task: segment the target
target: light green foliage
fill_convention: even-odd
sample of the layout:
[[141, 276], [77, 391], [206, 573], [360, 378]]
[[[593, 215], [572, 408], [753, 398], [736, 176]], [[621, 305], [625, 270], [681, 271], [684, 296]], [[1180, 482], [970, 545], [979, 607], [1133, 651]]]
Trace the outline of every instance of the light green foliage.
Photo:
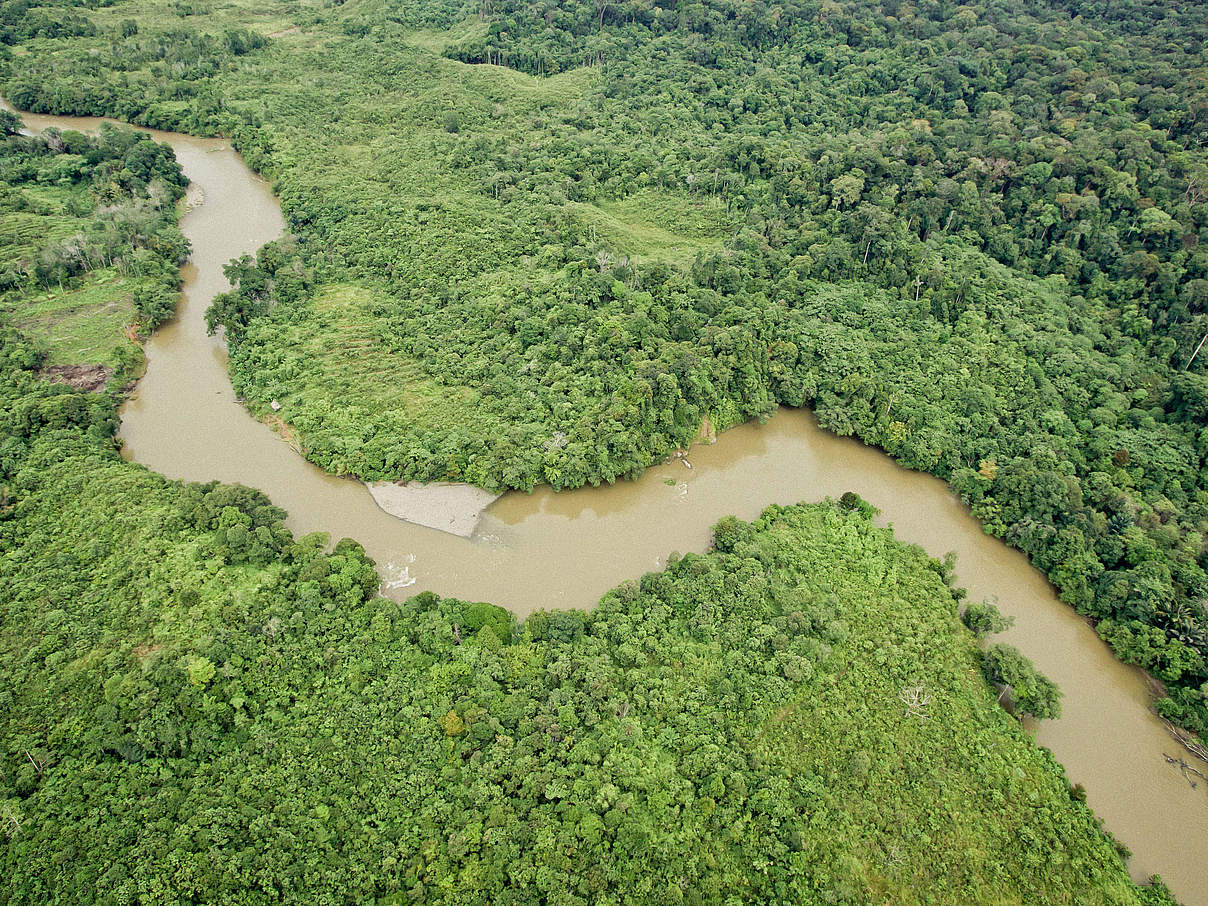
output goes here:
[[977, 645], [959, 625], [947, 565], [894, 542], [863, 501], [770, 509], [753, 525], [730, 518], [717, 525], [714, 553], [672, 558], [667, 570], [618, 587], [592, 612], [539, 612], [520, 625], [501, 608], [423, 594], [401, 604], [374, 596], [378, 575], [355, 542], [289, 536], [279, 511], [246, 487], [171, 482], [119, 458], [112, 445], [115, 400], [40, 381], [36, 350], [10, 330], [0, 344], [0, 706], [0, 900], [7, 904], [78, 903], [550, 902], [802, 903], [822, 899], [860, 903], [1170, 903], [1163, 887], [1134, 888], [1117, 852], [1054, 761], [1001, 712], [977, 671]]
[[658, 190], [646, 189], [620, 200], [590, 204], [567, 202], [567, 208], [603, 245], [636, 264], [660, 261], [688, 265], [698, 253], [720, 250], [722, 243], [733, 231], [725, 204], [717, 199], [693, 199]]
[[173, 312], [179, 283], [178, 268], [187, 254], [187, 244], [176, 228], [176, 202], [182, 195], [185, 181], [169, 150], [132, 131], [106, 127], [96, 139], [74, 132], [51, 131], [40, 137], [9, 136], [0, 140], [0, 315], [38, 345], [50, 366], [102, 365], [126, 372], [140, 357], [130, 335], [145, 334]]
[[974, 635], [983, 639], [986, 635], [1003, 632], [1013, 624], [1015, 618], [1004, 616], [995, 604], [988, 602], [970, 603], [964, 610], [961, 615], [962, 620]]
[[216, 669], [214, 663], [204, 657], [193, 655], [186, 659], [184, 666], [191, 684], [195, 686], [204, 687], [215, 675]]
[[[691, 555], [606, 595], [594, 613], [539, 613], [518, 627], [498, 608], [423, 595], [401, 605], [371, 595], [377, 578], [357, 547], [345, 541], [324, 555], [324, 538], [289, 539], [275, 510], [246, 489], [174, 484], [97, 450], [69, 428], [33, 437], [1, 529], [9, 553], [0, 563], [5, 582], [0, 797], [20, 827], [2, 849], [5, 903], [94, 902], [99, 889], [133, 902], [152, 902], [168, 890], [197, 902], [425, 901], [486, 903], [550, 901], [571, 891], [583, 901], [801, 903], [818, 896], [856, 903], [1138, 903], [1161, 892], [1134, 889], [1116, 851], [1048, 753], [1034, 746], [998, 708], [976, 669], [977, 648], [956, 620], [956, 601], [931, 560], [861, 515], [822, 505], [771, 509], [752, 526], [732, 521], [711, 555]], [[263, 545], [252, 557], [235, 553], [222, 533], [250, 525]], [[925, 689], [925, 710], [910, 711], [904, 693]], [[81, 816], [84, 799], [104, 805]], [[57, 867], [71, 853], [72, 873]]]
[[[252, 165], [274, 179], [296, 238], [231, 267], [238, 286], [212, 310], [232, 340], [232, 379], [254, 408], [278, 396], [315, 462], [366, 477], [461, 478], [491, 487], [574, 486], [634, 474], [694, 436], [705, 415], [719, 428], [786, 404], [815, 406], [823, 423], [950, 480], [992, 532], [1027, 552], [1121, 655], [1171, 678], [1164, 713], [1206, 732], [1204, 355], [1188, 370], [1208, 300], [1203, 88], [1195, 52], [1206, 26], [1199, 4], [1021, 4], [959, 9], [844, 3], [491, 3], [158, 3], [130, 0], [92, 9], [14, 7], [4, 23], [3, 89], [22, 108], [115, 115], [150, 125], [229, 135]], [[757, 524], [719, 523], [717, 550], [612, 592], [594, 614], [540, 613], [518, 628], [486, 606], [421, 596], [401, 606], [371, 597], [376, 578], [354, 544], [289, 539], [272, 507], [250, 491], [171, 484], [115, 458], [113, 403], [39, 383], [35, 350], [6, 331], [0, 482], [4, 865], [7, 901], [378, 901], [1161, 902], [1161, 888], [1138, 892], [1058, 769], [991, 704], [942, 565], [894, 545], [859, 504], [774, 510]], [[4, 179], [38, 183], [53, 221], [84, 178], [73, 147]], [[1038, 715], [1056, 708], [1056, 693], [1005, 647], [984, 661]], [[29, 247], [43, 221], [16, 218], [0, 232], [12, 249]]]
[[70, 364], [93, 363], [110, 365], [120, 360], [122, 350], [129, 342], [123, 331], [137, 320], [132, 294], [144, 284], [137, 278], [125, 280], [111, 270], [105, 269], [90, 274], [82, 279], [78, 288], [61, 292], [56, 289], [43, 291], [27, 299], [10, 295], [5, 305], [15, 326], [46, 350], [48, 364]]
[[990, 646], [984, 654], [983, 671], [990, 682], [1007, 687], [1020, 712], [1042, 719], [1055, 719], [1061, 715], [1060, 692], [1055, 685], [1036, 669], [1024, 655], [1012, 646], [999, 643]]

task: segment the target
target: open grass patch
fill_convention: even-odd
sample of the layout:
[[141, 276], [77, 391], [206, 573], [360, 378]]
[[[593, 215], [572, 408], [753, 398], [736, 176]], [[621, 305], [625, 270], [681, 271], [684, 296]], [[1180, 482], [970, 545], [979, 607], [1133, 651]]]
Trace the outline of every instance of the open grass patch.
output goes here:
[[480, 40], [486, 36], [488, 29], [488, 22], [475, 18], [470, 18], [448, 29], [418, 29], [409, 33], [406, 39], [407, 44], [436, 55], [442, 54], [445, 49], [451, 45], [467, 41]]
[[382, 297], [365, 288], [348, 285], [327, 285], [301, 308], [257, 321], [232, 352], [232, 374], [236, 390], [255, 410], [267, 413], [273, 400], [280, 404], [279, 417], [297, 431], [308, 456], [331, 471], [363, 473], [375, 467], [401, 471], [413, 445], [429, 431], [478, 431], [481, 421], [475, 388], [436, 381], [416, 359], [404, 353], [379, 318]]
[[86, 364], [113, 364], [118, 348], [130, 345], [125, 329], [134, 322], [135, 312], [131, 293], [143, 282], [138, 278], [122, 278], [111, 268], [88, 273], [78, 288], [61, 292], [53, 290], [24, 298], [10, 294], [0, 307], [10, 315], [11, 322], [47, 352], [47, 363], [53, 365]]
[[585, 223], [598, 240], [629, 256], [634, 261], [661, 261], [681, 265], [689, 263], [697, 254], [719, 250], [734, 226], [723, 202], [713, 198], [695, 199], [667, 191], [648, 189], [619, 200], [603, 200], [593, 204], [570, 202], [567, 208]]

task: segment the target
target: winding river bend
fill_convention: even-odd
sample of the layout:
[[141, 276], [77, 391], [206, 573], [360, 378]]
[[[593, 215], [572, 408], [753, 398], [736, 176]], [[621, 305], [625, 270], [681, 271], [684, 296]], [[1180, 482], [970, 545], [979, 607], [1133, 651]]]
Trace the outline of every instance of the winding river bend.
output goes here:
[[[281, 235], [285, 224], [271, 191], [222, 140], [153, 132], [172, 145], [194, 187], [180, 227], [194, 246], [178, 318], [155, 333], [146, 346], [148, 369], [123, 411], [121, 434], [125, 456], [172, 478], [237, 482], [258, 488], [289, 513], [288, 525], [297, 534], [320, 531], [358, 539], [379, 565], [386, 592], [399, 598], [424, 590], [502, 604], [522, 616], [540, 607], [590, 607], [607, 588], [661, 566], [670, 551], [704, 550], [712, 523], [727, 513], [750, 519], [771, 503], [814, 501], [853, 489], [880, 509], [901, 540], [919, 544], [934, 555], [957, 551], [959, 579], [974, 599], [996, 597], [1002, 610], [1017, 620], [1004, 638], [1030, 656], [1064, 691], [1064, 717], [1033, 727], [1037, 741], [1051, 749], [1112, 832], [1134, 852], [1130, 867], [1138, 881], [1158, 872], [1187, 906], [1208, 906], [1208, 783], [1193, 784], [1166, 756], [1191, 759], [1149, 710], [1150, 694], [1143, 673], [1121, 664], [1023, 556], [988, 536], [940, 480], [902, 469], [875, 449], [822, 432], [807, 412], [783, 410], [765, 426], [747, 425], [726, 432], [716, 445], [691, 450], [691, 470], [678, 461], [652, 468], [639, 480], [605, 488], [506, 495], [487, 508], [473, 537], [466, 539], [402, 522], [379, 509], [363, 484], [326, 474], [302, 459], [283, 439], [243, 410], [230, 387], [223, 345], [206, 334], [202, 315], [212, 296], [226, 288], [221, 265]], [[99, 119], [22, 115], [29, 128], [96, 129]]]

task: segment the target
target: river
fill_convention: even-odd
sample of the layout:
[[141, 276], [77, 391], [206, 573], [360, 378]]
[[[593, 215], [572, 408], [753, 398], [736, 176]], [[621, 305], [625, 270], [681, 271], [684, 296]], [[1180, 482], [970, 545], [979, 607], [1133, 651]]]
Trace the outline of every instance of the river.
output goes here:
[[[708, 544], [710, 526], [727, 513], [751, 519], [770, 503], [795, 503], [855, 491], [880, 509], [900, 540], [919, 544], [936, 557], [956, 550], [958, 578], [972, 599], [993, 598], [1016, 625], [1000, 638], [1017, 646], [1063, 689], [1063, 718], [1030, 726], [1038, 742], [1051, 749], [1109, 829], [1134, 852], [1129, 868], [1138, 881], [1158, 872], [1187, 906], [1208, 906], [1208, 782], [1193, 786], [1167, 755], [1193, 761], [1149, 709], [1151, 698], [1144, 673], [1121, 663], [1021, 554], [987, 535], [942, 481], [903, 469], [878, 451], [822, 431], [808, 412], [782, 410], [765, 425], [748, 424], [725, 432], [715, 445], [692, 448], [689, 468], [679, 461], [652, 468], [636, 481], [560, 493], [506, 494], [487, 509], [470, 539], [405, 523], [383, 512], [360, 482], [331, 476], [303, 460], [278, 434], [248, 414], [233, 395], [223, 344], [206, 334], [202, 316], [212, 296], [227, 288], [221, 265], [281, 235], [284, 220], [269, 186], [249, 170], [225, 140], [151, 132], [172, 145], [201, 202], [184, 214], [180, 227], [194, 246], [177, 319], [157, 331], [146, 344], [147, 369], [121, 416], [125, 456], [174, 479], [237, 482], [258, 488], [289, 513], [288, 526], [297, 534], [318, 531], [357, 539], [378, 563], [386, 593], [401, 598], [422, 590], [500, 604], [523, 616], [538, 608], [589, 607], [617, 583], [661, 567], [668, 552], [702, 551]], [[100, 120], [23, 114], [27, 127], [96, 128]]]

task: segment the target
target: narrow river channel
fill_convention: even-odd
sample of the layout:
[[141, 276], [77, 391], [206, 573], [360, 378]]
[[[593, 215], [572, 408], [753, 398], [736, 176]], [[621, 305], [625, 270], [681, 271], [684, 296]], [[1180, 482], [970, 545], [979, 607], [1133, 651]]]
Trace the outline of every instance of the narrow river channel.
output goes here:
[[[424, 590], [500, 604], [523, 616], [538, 608], [589, 607], [611, 586], [661, 567], [668, 553], [704, 550], [712, 523], [727, 513], [750, 519], [771, 503], [814, 501], [853, 489], [876, 506], [901, 540], [919, 544], [936, 557], [956, 550], [959, 578], [973, 599], [994, 598], [1016, 624], [1004, 637], [1028, 655], [1064, 692], [1064, 717], [1033, 726], [1036, 740], [1051, 749], [1109, 829], [1134, 852], [1130, 867], [1138, 881], [1157, 872], [1188, 906], [1208, 906], [1208, 783], [1193, 784], [1166, 756], [1194, 761], [1149, 710], [1150, 696], [1143, 673], [1121, 664], [1021, 554], [988, 536], [940, 480], [902, 469], [882, 453], [820, 430], [808, 412], [783, 410], [766, 425], [747, 425], [726, 432], [714, 446], [692, 448], [689, 468], [678, 461], [650, 469], [639, 480], [597, 489], [505, 495], [486, 510], [473, 537], [466, 539], [402, 522], [379, 509], [363, 484], [326, 474], [302, 459], [285, 441], [243, 409], [231, 390], [222, 343], [206, 335], [202, 316], [212, 296], [227, 288], [221, 265], [282, 234], [285, 223], [268, 185], [254, 175], [225, 141], [153, 132], [172, 145], [193, 186], [194, 205], [180, 223], [193, 248], [178, 317], [147, 342], [147, 371], [123, 412], [121, 431], [125, 456], [172, 478], [237, 482], [260, 489], [289, 513], [288, 525], [296, 534], [318, 531], [357, 539], [378, 563], [386, 593], [399, 598]], [[100, 120], [24, 115], [28, 128], [96, 129]]]

